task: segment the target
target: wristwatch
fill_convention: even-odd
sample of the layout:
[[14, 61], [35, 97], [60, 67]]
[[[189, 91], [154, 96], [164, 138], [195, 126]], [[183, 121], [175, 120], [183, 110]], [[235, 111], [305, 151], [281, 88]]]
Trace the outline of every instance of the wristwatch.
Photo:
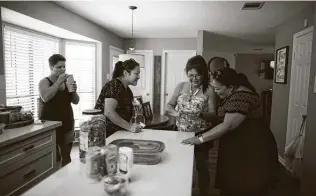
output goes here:
[[198, 136], [198, 138], [202, 144], [204, 141], [203, 135], [202, 134]]

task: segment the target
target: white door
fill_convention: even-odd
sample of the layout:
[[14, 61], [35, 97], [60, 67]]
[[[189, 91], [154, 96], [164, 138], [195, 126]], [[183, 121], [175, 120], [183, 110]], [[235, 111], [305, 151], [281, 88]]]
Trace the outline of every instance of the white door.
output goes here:
[[[311, 62], [312, 44], [313, 36], [313, 27], [309, 27], [311, 28], [306, 29], [301, 32], [295, 34], [293, 38], [293, 49], [292, 58], [291, 73], [290, 86], [289, 103], [288, 118], [287, 129], [286, 144], [292, 141], [298, 133], [301, 125], [302, 120], [302, 116], [307, 114], [308, 93], [309, 85], [310, 70]], [[302, 158], [301, 156], [296, 158]]]
[[140, 71], [141, 71], [140, 75], [140, 79], [135, 87], [133, 86], [129, 86], [133, 92], [134, 96], [142, 96], [143, 100], [143, 102], [150, 102], [151, 108], [153, 108], [153, 77], [154, 73], [153, 62], [153, 51], [151, 50], [135, 50], [133, 51], [128, 51], [127, 53], [131, 55], [136, 55], [135, 61], [136, 60], [137, 62], [137, 55], [140, 56], [144, 56], [144, 63], [140, 63]]
[[196, 50], [165, 50], [163, 51], [162, 62], [161, 83], [161, 114], [164, 114], [165, 112], [166, 103], [168, 102], [177, 84], [183, 81], [187, 81], [188, 80], [184, 69], [188, 60], [192, 57], [196, 55]]
[[109, 58], [110, 62], [109, 61], [110, 68], [110, 72], [107, 76], [107, 80], [110, 80], [112, 77], [112, 75], [115, 65], [119, 60], [119, 55], [124, 53], [125, 52], [121, 49], [117, 48], [113, 46], [110, 46], [110, 60]]

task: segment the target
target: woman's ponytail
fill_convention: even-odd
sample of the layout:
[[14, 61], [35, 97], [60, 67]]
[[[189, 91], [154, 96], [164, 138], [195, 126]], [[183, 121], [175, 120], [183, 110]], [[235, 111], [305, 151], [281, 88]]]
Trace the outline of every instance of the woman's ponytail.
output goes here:
[[112, 75], [112, 79], [114, 79], [123, 75], [123, 71], [124, 71], [123, 67], [123, 63], [122, 61], [118, 61], [115, 65], [115, 67]]

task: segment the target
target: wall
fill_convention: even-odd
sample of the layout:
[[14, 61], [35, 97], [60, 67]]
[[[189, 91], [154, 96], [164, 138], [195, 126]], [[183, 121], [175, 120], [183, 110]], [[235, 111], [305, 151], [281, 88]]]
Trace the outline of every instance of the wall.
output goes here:
[[[219, 56], [225, 58], [228, 60], [232, 68], [235, 68], [235, 54], [239, 53], [240, 54], [253, 54], [272, 53], [274, 48], [273, 45], [265, 45], [253, 44], [237, 38], [220, 35], [213, 33], [205, 31], [202, 31], [202, 33], [198, 33], [198, 39], [201, 38], [203, 39], [203, 43], [198, 42], [198, 48], [202, 47], [203, 49], [202, 55], [208, 62], [212, 57]], [[258, 48], [259, 48], [263, 49], [260, 51], [253, 50]]]
[[273, 80], [268, 80], [262, 79], [259, 77], [260, 65], [261, 61], [270, 61], [274, 59], [274, 54], [237, 54], [236, 57], [236, 61], [235, 68], [237, 72], [243, 73], [247, 76], [249, 80], [253, 85], [256, 89], [258, 93], [262, 91], [263, 90], [267, 90], [272, 89], [273, 84]]
[[287, 76], [287, 84], [279, 84], [273, 83], [273, 90], [271, 122], [270, 127], [276, 139], [278, 146], [279, 154], [282, 158], [284, 154], [284, 148], [286, 139], [287, 121], [288, 115], [289, 93], [290, 86], [291, 60], [293, 40], [293, 35], [298, 32], [304, 29], [304, 18], [308, 19], [309, 26], [313, 25], [313, 7], [309, 7], [297, 14], [283, 23], [277, 28], [276, 35], [276, 40], [275, 47], [276, 49], [280, 48], [284, 46], [289, 46], [289, 60]]
[[[316, 188], [315, 184], [316, 180], [316, 150], [315, 146], [316, 142], [316, 134], [315, 130], [316, 124], [315, 118], [316, 114], [316, 94], [312, 91], [314, 91], [314, 84], [316, 73], [316, 30], [314, 25], [313, 37], [312, 49], [312, 58], [310, 72], [310, 79], [309, 90], [308, 103], [307, 120], [305, 138], [304, 153], [303, 172], [303, 176], [301, 184], [302, 196], [312, 196], [316, 195]], [[315, 25], [316, 19], [316, 3], [314, 3], [314, 23]]]
[[[139, 39], [134, 39], [134, 46], [136, 50], [153, 50], [154, 55], [162, 55], [162, 51], [165, 50], [196, 50], [197, 48], [197, 39], [195, 38], [141, 38]], [[130, 39], [124, 39], [124, 50], [128, 50], [130, 42]]]
[[[102, 43], [102, 85], [106, 80], [106, 75], [109, 71], [109, 46], [112, 45], [119, 48], [123, 48], [123, 39], [105, 29], [98, 25], [92, 22], [87, 20], [80, 16], [67, 10], [60, 6], [52, 2], [38, 1], [29, 2], [29, 1], [14, 1], [10, 2], [0, 2], [0, 6], [2, 6], [15, 11], [45, 22], [59, 27], [82, 35], [99, 41]], [[0, 41], [0, 62], [4, 62], [3, 61], [3, 49], [2, 39]], [[0, 75], [2, 75], [4, 67], [3, 63], [0, 63]], [[5, 96], [0, 90], [0, 103]], [[2, 32], [0, 35], [2, 36]]]

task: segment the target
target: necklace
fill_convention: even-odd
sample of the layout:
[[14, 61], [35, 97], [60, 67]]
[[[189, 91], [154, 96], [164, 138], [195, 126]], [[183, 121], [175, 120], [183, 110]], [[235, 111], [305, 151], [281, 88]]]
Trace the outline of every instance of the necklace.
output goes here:
[[199, 87], [195, 92], [194, 94], [192, 90], [192, 86], [190, 83], [190, 96], [189, 101], [191, 101], [192, 97], [197, 95], [199, 91], [200, 91], [202, 87]]

